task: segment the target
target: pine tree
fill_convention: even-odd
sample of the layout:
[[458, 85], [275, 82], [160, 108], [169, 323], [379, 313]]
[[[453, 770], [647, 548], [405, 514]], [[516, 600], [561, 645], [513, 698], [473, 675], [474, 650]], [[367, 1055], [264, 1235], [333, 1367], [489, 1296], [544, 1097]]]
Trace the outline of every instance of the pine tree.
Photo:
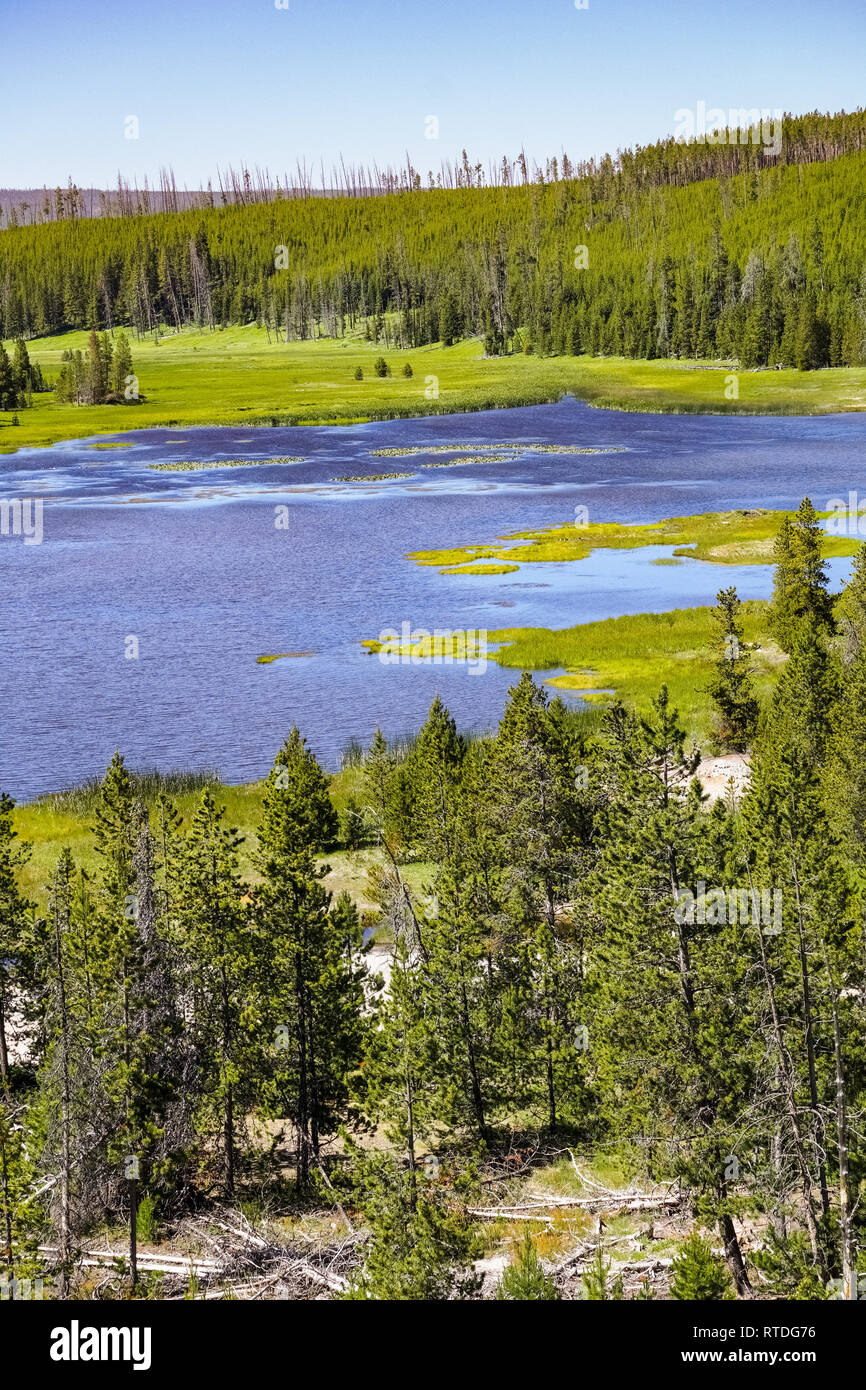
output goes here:
[[833, 629], [832, 601], [827, 590], [827, 572], [822, 556], [824, 534], [810, 500], [806, 497], [801, 503], [793, 522], [784, 517], [775, 543], [774, 557], [776, 565], [773, 596], [770, 612], [772, 629], [783, 651], [790, 652], [797, 630], [803, 621], [816, 633], [829, 634]]
[[128, 340], [124, 332], [119, 332], [115, 343], [113, 361], [111, 367], [111, 392], [119, 400], [126, 399], [127, 378], [133, 375], [133, 363]]
[[172, 983], [166, 976], [168, 965], [157, 919], [154, 857], [146, 809], [137, 799], [122, 755], [115, 753], [100, 788], [93, 842], [100, 862], [95, 884], [91, 963], [101, 1053], [107, 1064], [102, 1083], [116, 1116], [107, 1151], [110, 1162], [118, 1165], [125, 1156], [155, 1154], [160, 1144], [165, 1110], [170, 1101], [171, 1081], [162, 1069], [172, 1026]]
[[354, 851], [358, 849], [365, 837], [366, 831], [366, 822], [363, 812], [354, 798], [350, 797], [347, 801], [341, 816], [341, 832], [343, 840], [349, 849]]
[[855, 556], [852, 576], [839, 601], [836, 609], [842, 635], [841, 670], [839, 674], [839, 696], [832, 709], [825, 777], [826, 803], [831, 822], [845, 846], [849, 859], [861, 875], [866, 869], [866, 721], [866, 547], [861, 547]]
[[[694, 1189], [701, 1214], [719, 1224], [728, 1261], [739, 1288], [748, 1291], [748, 1280], [733, 1221], [736, 1205], [726, 1173], [731, 1130], [736, 1127], [753, 1081], [755, 1048], [745, 1009], [748, 974], [736, 924], [728, 921], [721, 865], [716, 862], [697, 784], [691, 781], [700, 754], [685, 751], [685, 736], [663, 686], [647, 720], [636, 722], [615, 705], [608, 719], [606, 780], [610, 789], [597, 895], [606, 930], [593, 955], [591, 984], [595, 1005], [589, 1028], [591, 1049], [612, 1122], [626, 1134], [688, 1134], [689, 1143], [676, 1147], [671, 1169]], [[712, 889], [708, 911], [706, 885]]]
[[760, 885], [770, 884], [784, 897], [781, 932], [767, 945], [759, 936], [761, 972], [771, 1025], [770, 1036], [776, 1059], [776, 1080], [781, 1100], [777, 1124], [789, 1140], [803, 1197], [803, 1210], [813, 1257], [825, 1280], [834, 1261], [827, 1247], [834, 1142], [839, 1196], [838, 1261], [850, 1285], [855, 1262], [852, 1195], [850, 1180], [851, 1029], [854, 1024], [844, 980], [862, 976], [864, 957], [862, 926], [855, 932], [853, 888], [828, 818], [821, 774], [827, 753], [836, 681], [823, 643], [802, 627], [756, 747], [751, 788], [743, 808], [754, 880]]
[[587, 1301], [620, 1301], [624, 1298], [622, 1275], [617, 1275], [611, 1282], [610, 1277], [611, 1267], [605, 1260], [601, 1243], [596, 1248], [592, 1264], [582, 1276], [583, 1296]]
[[14, 369], [2, 342], [0, 342], [0, 410], [6, 411], [16, 409], [18, 405], [18, 388]]
[[34, 387], [34, 371], [31, 365], [26, 345], [23, 338], [18, 337], [14, 345], [13, 370], [19, 394], [19, 404], [23, 405]]
[[27, 1282], [41, 1275], [43, 1264], [37, 1253], [39, 1217], [28, 1200], [32, 1195], [34, 1172], [32, 1137], [28, 1127], [26, 1108], [21, 1100], [14, 1101], [5, 1091], [0, 1093], [0, 1284], [5, 1285], [3, 1297], [15, 1300], [28, 1298]]
[[108, 374], [106, 368], [106, 361], [104, 344], [96, 330], [92, 329], [89, 336], [87, 358], [87, 381], [88, 403], [93, 404], [99, 404], [104, 403], [108, 387]]
[[714, 616], [718, 654], [714, 662], [714, 676], [707, 690], [718, 710], [714, 739], [720, 751], [745, 752], [756, 730], [759, 706], [754, 694], [748, 656], [751, 649], [744, 641], [741, 613], [742, 605], [734, 587], [718, 591]]
[[255, 1101], [264, 1045], [255, 961], [256, 943], [244, 902], [245, 889], [239, 877], [238, 856], [241, 841], [236, 831], [224, 825], [225, 810], [217, 806], [209, 789], [204, 791], [184, 842], [177, 909], [177, 930], [185, 964], [184, 992], [191, 1015], [189, 1027], [196, 1066], [196, 1127], [209, 1144], [215, 1140], [221, 1155], [222, 1182], [227, 1195], [234, 1197], [239, 1174], [239, 1151], [248, 1115]]
[[380, 834], [385, 833], [390, 827], [392, 804], [392, 790], [395, 761], [388, 751], [387, 744], [381, 730], [377, 728], [363, 762], [363, 782], [367, 806]]
[[701, 1237], [697, 1231], [693, 1231], [674, 1258], [671, 1285], [671, 1296], [677, 1301], [722, 1301], [732, 1299], [734, 1295], [729, 1274], [722, 1259], [714, 1254], [709, 1245]]
[[256, 912], [263, 953], [262, 968], [267, 985], [267, 1014], [276, 1044], [267, 1101], [273, 1112], [291, 1120], [296, 1136], [298, 1185], [308, 1183], [311, 1163], [318, 1163], [321, 1137], [334, 1130], [348, 1092], [349, 1078], [360, 1057], [364, 1032], [363, 1015], [365, 970], [359, 958], [360, 926], [356, 916], [349, 922], [345, 906], [330, 913], [330, 897], [321, 882], [328, 868], [317, 864], [316, 856], [336, 835], [337, 823], [324, 774], [294, 728], [269, 776], [265, 792], [258, 861], [262, 882], [256, 893]]
[[[586, 812], [576, 785], [573, 750], [556, 705], [549, 707], [544, 691], [526, 673], [510, 692], [497, 737], [492, 764], [479, 776], [479, 786], [490, 786], [483, 804], [504, 861], [501, 889], [504, 911], [511, 923], [511, 986], [523, 1003], [510, 1017], [523, 1021], [522, 1039], [512, 1033], [507, 1049], [519, 1048], [533, 1073], [532, 1097], [545, 1106], [549, 1128], [556, 1129], [563, 1101], [570, 1120], [578, 1117], [584, 1099], [580, 1076], [583, 1070], [581, 986], [583, 967], [579, 936], [563, 910], [574, 895], [576, 872], [590, 832]], [[479, 845], [485, 832], [480, 826], [474, 838]]]
[[39, 1074], [39, 1089], [30, 1112], [31, 1133], [39, 1150], [39, 1168], [44, 1179], [49, 1174], [48, 1197], [51, 1223], [57, 1235], [56, 1286], [58, 1298], [67, 1297], [73, 1269], [78, 1234], [113, 1204], [118, 1196], [120, 1169], [108, 1165], [106, 1155], [114, 1120], [114, 1109], [106, 1095], [106, 1075], [110, 1061], [103, 1056], [103, 1036], [91, 1028], [84, 980], [73, 931], [75, 866], [68, 850], [63, 851], [55, 869], [49, 902], [50, 939], [44, 973], [46, 1050]]
[[503, 1273], [497, 1287], [496, 1296], [498, 1300], [517, 1301], [539, 1300], [548, 1301], [559, 1301], [561, 1296], [553, 1280], [544, 1271], [531, 1235], [527, 1232], [518, 1247], [516, 1260]]
[[446, 1125], [471, 1126], [482, 1140], [487, 1138], [495, 1055], [494, 1032], [487, 1006], [488, 984], [482, 963], [487, 955], [487, 944], [477, 904], [476, 885], [471, 872], [462, 862], [462, 842], [457, 839], [453, 860], [445, 861], [439, 868], [432, 887], [437, 907], [435, 915], [425, 918], [423, 936], [425, 963], [422, 978], [424, 1005], [431, 1024], [435, 1021], [435, 1052], [431, 1061], [436, 1082], [436, 1116]]
[[457, 796], [466, 749], [464, 739], [457, 733], [455, 721], [437, 694], [431, 705], [427, 720], [419, 733], [410, 757], [409, 775], [413, 794], [413, 809], [416, 835], [423, 854], [440, 865], [453, 857], [457, 819]]
[[[477, 1289], [480, 1281], [471, 1268], [471, 1261], [481, 1254], [482, 1245], [469, 1217], [454, 1201], [447, 1188], [436, 1181], [416, 1181], [390, 1154], [356, 1155], [353, 1167], [355, 1202], [364, 1211], [371, 1233], [362, 1268], [352, 1276], [346, 1298], [353, 1300], [421, 1301], [428, 1302], [470, 1297]], [[466, 1182], [454, 1185], [458, 1194]]]
[[377, 1124], [382, 1124], [389, 1142], [405, 1153], [411, 1182], [417, 1172], [417, 1146], [435, 1136], [438, 1111], [435, 1078], [436, 1043], [432, 1022], [425, 1010], [424, 963], [403, 930], [396, 934], [392, 952], [390, 978], [376, 1017], [376, 1026], [370, 1034], [359, 1079], [362, 1087], [360, 1103], [366, 1114]]
[[798, 318], [794, 349], [795, 366], [802, 371], [814, 370], [822, 365], [822, 355], [819, 329], [814, 300], [807, 292], [802, 301]]

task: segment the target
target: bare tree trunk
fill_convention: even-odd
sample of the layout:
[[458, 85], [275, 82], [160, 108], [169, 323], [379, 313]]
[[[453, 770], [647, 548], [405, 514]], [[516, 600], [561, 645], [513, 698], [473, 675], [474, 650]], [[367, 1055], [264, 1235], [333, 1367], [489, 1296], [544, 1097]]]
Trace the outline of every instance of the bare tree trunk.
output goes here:
[[8, 1084], [8, 1054], [5, 1019], [5, 996], [2, 982], [0, 982], [0, 1080], [5, 1088]]
[[487, 1134], [482, 1093], [478, 1073], [469, 1017], [468, 1002], [461, 963], [460, 969], [461, 979], [460, 987], [461, 991], [462, 1017], [464, 1036], [467, 1048], [474, 1108], [479, 1131], [483, 1137]]
[[[778, 1056], [778, 1063], [784, 1087], [786, 1111], [790, 1122], [801, 1179], [804, 1202], [804, 1213], [813, 1257], [817, 1262], [821, 1259], [813, 1197], [813, 1186], [800, 1125], [790, 1056], [785, 1044], [778, 1012], [773, 979], [769, 969], [764, 936], [759, 923], [758, 932], [762, 970], [768, 1001], [770, 1005], [773, 1032]], [[755, 894], [750, 866], [746, 864], [751, 894]]]
[[235, 1162], [234, 1157], [235, 1145], [234, 1107], [233, 1086], [229, 1084], [226, 1097], [225, 1122], [226, 1176], [226, 1185], [228, 1194], [233, 1196], [235, 1191]]
[[299, 952], [296, 964], [296, 993], [299, 1022], [299, 1064], [297, 1117], [296, 1121], [297, 1133], [297, 1183], [299, 1187], [305, 1186], [309, 1177], [309, 1116], [307, 1058], [306, 1017], [301, 957]]
[[3, 1263], [7, 1266], [10, 1276], [14, 1282], [15, 1268], [13, 1258], [13, 1234], [11, 1205], [6, 1148], [6, 1140], [7, 1136], [6, 1123], [7, 1114], [3, 1114], [0, 1118], [0, 1179], [2, 1186], [5, 1243]]
[[813, 1115], [813, 1136], [821, 1197], [822, 1214], [828, 1215], [830, 1208], [824, 1148], [824, 1134], [823, 1119], [820, 1113], [816, 1074], [813, 1017], [809, 971], [805, 940], [805, 934], [798, 873], [792, 845], [791, 867], [794, 885], [797, 914], [799, 954], [803, 996], [805, 1035], [811, 1108]]
[[823, 953], [830, 986], [830, 1000], [833, 1029], [836, 1096], [835, 1111], [839, 1174], [839, 1190], [843, 1296], [847, 1300], [858, 1300], [857, 1255], [849, 1180], [849, 1136], [847, 1116], [847, 1098], [837, 992], [825, 942], [823, 944]]
[[68, 1297], [71, 1254], [70, 1186], [71, 1152], [71, 1096], [69, 1058], [69, 1023], [66, 1000], [62, 938], [62, 929], [68, 922], [68, 882], [64, 887], [62, 901], [55, 906], [55, 958], [57, 974], [57, 994], [60, 1019], [61, 1113], [61, 1154], [59, 1187], [60, 1201], [58, 1249], [59, 1269], [57, 1292], [60, 1299]]
[[[719, 1219], [720, 1232], [724, 1243], [725, 1258], [730, 1268], [737, 1292], [742, 1297], [750, 1294], [751, 1289], [735, 1226], [729, 1214], [725, 1213]], [[695, 1010], [694, 986], [688, 942], [682, 924], [676, 920], [678, 963], [682, 995], [691, 1032]], [[679, 877], [675, 855], [671, 853], [669, 857], [669, 877], [672, 896], [675, 903], [679, 902]], [[711, 1105], [707, 1107], [710, 1123], [714, 1117], [715, 1107]], [[693, 1036], [690, 1044], [694, 1053], [698, 1051]]]
[[751, 1293], [751, 1289], [734, 1223], [730, 1215], [726, 1214], [720, 1218], [719, 1226], [724, 1246], [725, 1258], [730, 1267], [738, 1296], [746, 1297]]

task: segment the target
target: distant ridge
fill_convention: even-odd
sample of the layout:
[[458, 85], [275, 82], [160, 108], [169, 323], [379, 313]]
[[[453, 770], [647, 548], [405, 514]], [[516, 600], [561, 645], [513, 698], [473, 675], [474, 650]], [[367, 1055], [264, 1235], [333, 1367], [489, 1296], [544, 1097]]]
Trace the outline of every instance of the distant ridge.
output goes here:
[[[442, 161], [438, 171], [416, 169], [407, 155], [405, 166], [347, 165], [342, 158], [327, 171], [298, 159], [294, 173], [274, 176], [260, 166], [218, 169], [216, 179], [196, 189], [178, 188], [173, 169], [161, 168], [155, 188], [145, 179], [141, 188], [118, 173], [115, 188], [79, 188], [70, 177], [64, 187], [0, 188], [0, 228], [93, 217], [126, 217], [311, 197], [366, 197], [434, 189], [506, 187], [625, 175], [639, 189], [657, 186], [680, 186], [711, 177], [731, 177], [739, 173], [787, 165], [823, 162], [866, 148], [866, 108], [857, 108], [854, 112], [783, 114], [777, 138], [767, 142], [756, 124], [720, 127], [721, 138], [669, 136], [654, 143], [574, 163], [564, 150], [540, 164], [521, 151], [516, 157], [503, 156], [499, 162], [472, 162], [464, 148], [460, 162]], [[759, 113], [731, 112], [745, 118]]]

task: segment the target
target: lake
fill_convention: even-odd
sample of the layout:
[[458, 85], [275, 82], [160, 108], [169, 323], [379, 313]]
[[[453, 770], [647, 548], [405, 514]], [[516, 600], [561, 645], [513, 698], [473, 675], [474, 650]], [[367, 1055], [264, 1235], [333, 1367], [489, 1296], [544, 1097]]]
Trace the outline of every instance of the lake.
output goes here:
[[[569, 398], [555, 405], [333, 428], [155, 430], [122, 436], [123, 448], [103, 449], [84, 439], [0, 457], [0, 499], [42, 499], [43, 541], [27, 545], [21, 536], [0, 534], [0, 787], [21, 800], [101, 772], [117, 747], [132, 767], [216, 767], [228, 783], [264, 776], [285, 734], [296, 723], [323, 764], [334, 770], [348, 741], [368, 742], [378, 723], [388, 737], [415, 732], [438, 690], [464, 729], [494, 725], [517, 673], [488, 662], [482, 674], [462, 665], [384, 665], [358, 643], [395, 627], [489, 630], [507, 626], [561, 627], [621, 614], [711, 603], [719, 587], [735, 582], [743, 599], [770, 595], [770, 566], [652, 565], [669, 547], [596, 552], [585, 562], [523, 565], [517, 573], [485, 577], [442, 576], [405, 559], [408, 551], [491, 541], [504, 532], [567, 523], [581, 503], [592, 521], [632, 522], [739, 507], [792, 507], [808, 493], [818, 509], [853, 489], [866, 496], [866, 415], [796, 418], [641, 415], [601, 411]], [[509, 456], [434, 468], [443, 456], [375, 457], [371, 450], [450, 445], [510, 445]], [[153, 471], [152, 463], [300, 457], [305, 461], [189, 472]], [[531, 443], [620, 450], [594, 454], [524, 452]], [[411, 471], [407, 479], [337, 484], [335, 477]], [[307, 654], [260, 665], [257, 656], [283, 651]], [[842, 582], [851, 561], [834, 561], [833, 579]]]

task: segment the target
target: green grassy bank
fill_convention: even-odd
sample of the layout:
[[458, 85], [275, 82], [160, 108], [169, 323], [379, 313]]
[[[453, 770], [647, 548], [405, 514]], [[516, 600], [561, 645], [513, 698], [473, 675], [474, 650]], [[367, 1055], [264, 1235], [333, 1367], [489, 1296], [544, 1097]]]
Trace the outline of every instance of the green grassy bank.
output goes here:
[[[181, 428], [209, 424], [232, 425], [317, 424], [466, 411], [552, 402], [568, 392], [597, 406], [631, 411], [764, 414], [817, 414], [866, 409], [866, 367], [836, 368], [812, 372], [759, 370], [738, 372], [730, 365], [664, 360], [644, 361], [604, 357], [540, 357], [522, 354], [487, 359], [479, 339], [402, 351], [368, 343], [361, 337], [282, 343], [255, 325], [210, 331], [193, 331], [132, 341], [133, 360], [142, 398], [138, 403], [93, 406], [57, 405], [51, 392], [35, 395], [33, 407], [19, 411], [17, 427], [10, 412], [0, 412], [0, 453], [71, 439], [155, 427]], [[58, 375], [64, 350], [87, 350], [87, 333], [76, 332], [30, 341], [27, 351], [52, 381]], [[392, 369], [389, 377], [376, 377], [372, 364], [383, 355]], [[730, 399], [732, 375], [736, 377], [737, 399]], [[402, 374], [407, 361], [414, 372], [409, 379]]]

